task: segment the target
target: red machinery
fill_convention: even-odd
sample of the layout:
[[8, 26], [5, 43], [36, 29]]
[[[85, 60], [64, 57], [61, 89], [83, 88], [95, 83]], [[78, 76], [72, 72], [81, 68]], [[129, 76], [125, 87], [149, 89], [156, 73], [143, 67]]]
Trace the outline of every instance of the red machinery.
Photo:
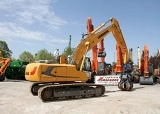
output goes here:
[[8, 58], [4, 58], [0, 57], [0, 65], [1, 63], [0, 72], [0, 81], [4, 81], [5, 79], [5, 78], [4, 74], [6, 69], [10, 63], [12, 61]]
[[152, 85], [153, 83], [153, 78], [152, 73], [153, 75], [153, 69], [152, 65], [149, 64], [149, 55], [148, 46], [146, 45], [144, 45], [144, 51], [143, 49], [140, 63], [140, 81], [139, 81], [141, 85]]
[[[105, 47], [104, 49], [104, 39], [102, 39], [99, 43], [99, 48], [97, 48], [97, 44], [93, 49], [92, 47], [92, 73], [97, 75], [98, 74], [103, 75], [104, 73], [104, 75], [112, 73], [111, 72], [111, 64], [107, 64], [105, 61], [106, 53], [104, 51]], [[87, 20], [87, 32], [88, 34], [92, 32], [94, 30], [94, 26], [92, 24], [92, 20], [90, 16]], [[98, 63], [98, 58], [99, 56], [101, 61], [99, 62]]]
[[[98, 65], [97, 52], [97, 45], [93, 47], [92, 50], [92, 58], [93, 56], [92, 61], [92, 68], [91, 66], [92, 70], [93, 73], [97, 73], [98, 71]], [[94, 26], [92, 24], [92, 20], [90, 16], [87, 20], [87, 32], [88, 34], [92, 32], [94, 30]]]
[[122, 52], [120, 47], [118, 43], [116, 45], [116, 50], [117, 54], [115, 55], [117, 55], [117, 59], [115, 60], [117, 60], [115, 65], [114, 68], [114, 72], [117, 74], [122, 72], [123, 61]]
[[[112, 73], [112, 69], [111, 64], [107, 64], [105, 61], [106, 53], [104, 51], [105, 47], [104, 49], [104, 39], [103, 39], [99, 41], [99, 48], [97, 51], [97, 45], [93, 48], [92, 49], [92, 55], [93, 53], [92, 58], [93, 56], [92, 65], [92, 74], [93, 74], [91, 78], [91, 82], [93, 82], [96, 77], [101, 76], [100, 78], [102, 79], [102, 76], [104, 76], [103, 79], [109, 78], [105, 76]], [[117, 59], [116, 70], [115, 68], [116, 73], [122, 73], [122, 67], [125, 61], [126, 64], [128, 61], [126, 63], [126, 59], [128, 59], [128, 52], [127, 47], [122, 34], [121, 35], [121, 31], [120, 34], [113, 33], [115, 32], [113, 30], [112, 32], [117, 42], [116, 46], [117, 52]], [[119, 82], [119, 88], [122, 90], [126, 90], [128, 91], [132, 89], [133, 88], [133, 84], [132, 83], [128, 81], [128, 79], [127, 80]], [[92, 33], [93, 29], [92, 21], [90, 17], [89, 17], [87, 21], [87, 31], [88, 33]], [[113, 79], [113, 77], [117, 80], [116, 83], [118, 83], [117, 81], [119, 81], [119, 76], [109, 76]], [[97, 58], [100, 57], [101, 62], [98, 62]], [[117, 40], [117, 39], [121, 39], [122, 41]], [[121, 76], [124, 77], [124, 76], [125, 75]], [[98, 68], [97, 66], [98, 64]], [[128, 78], [128, 76], [126, 77]], [[111, 81], [112, 83], [112, 80]], [[114, 82], [115, 84], [115, 81]], [[123, 86], [124, 85], [126, 86]]]

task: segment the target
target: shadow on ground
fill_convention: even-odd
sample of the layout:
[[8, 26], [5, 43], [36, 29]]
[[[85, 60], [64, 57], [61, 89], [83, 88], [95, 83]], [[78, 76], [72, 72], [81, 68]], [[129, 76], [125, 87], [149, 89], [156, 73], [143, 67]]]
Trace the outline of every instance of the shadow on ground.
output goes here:
[[[80, 100], [93, 99], [97, 99], [103, 97], [107, 97], [109, 95], [104, 95], [102, 96], [96, 97], [92, 97], [78, 98], [73, 98], [67, 99], [63, 98], [50, 101], [45, 101], [44, 103], [57, 102], [62, 102], [69, 101]], [[43, 102], [43, 101], [42, 100], [42, 102]]]
[[26, 80], [22, 80], [10, 79], [6, 79], [2, 82], [28, 82]]

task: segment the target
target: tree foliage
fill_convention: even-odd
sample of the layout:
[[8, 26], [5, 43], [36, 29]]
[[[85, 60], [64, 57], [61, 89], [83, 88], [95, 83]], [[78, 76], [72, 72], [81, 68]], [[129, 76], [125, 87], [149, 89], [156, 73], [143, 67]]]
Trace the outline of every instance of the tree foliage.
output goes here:
[[160, 64], [160, 56], [154, 55], [156, 56], [151, 56], [149, 59], [149, 64], [150, 62], [153, 66], [153, 69], [157, 69], [158, 68], [158, 64]]
[[63, 54], [67, 56], [66, 57], [73, 55], [74, 49], [75, 48], [68, 47], [67, 46], [64, 50]]
[[39, 51], [35, 54], [35, 60], [53, 60], [54, 62], [55, 58], [53, 54], [48, 52], [46, 49], [43, 49]]
[[8, 47], [7, 43], [4, 41], [0, 41], [0, 44], [1, 56], [5, 58], [10, 58], [12, 54], [12, 52]]
[[21, 52], [23, 53], [19, 55], [19, 59], [20, 61], [24, 61], [29, 62], [34, 61], [34, 57], [30, 52], [24, 51], [25, 52]]

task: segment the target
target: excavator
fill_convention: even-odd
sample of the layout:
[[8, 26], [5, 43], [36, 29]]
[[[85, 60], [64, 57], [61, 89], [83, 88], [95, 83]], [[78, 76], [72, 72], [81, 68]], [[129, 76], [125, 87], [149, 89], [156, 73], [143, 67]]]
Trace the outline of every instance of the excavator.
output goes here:
[[[95, 78], [95, 75], [106, 75], [111, 74], [112, 70], [111, 68], [111, 64], [105, 62], [106, 52], [105, 54], [104, 47], [104, 39], [102, 39], [99, 43], [99, 49], [97, 45], [93, 47], [92, 52], [92, 62], [91, 67], [92, 65], [91, 69], [92, 67], [92, 73], [91, 80], [88, 82], [94, 82]], [[90, 17], [88, 17], [87, 22], [87, 34], [90, 34], [94, 29], [94, 27], [92, 23], [92, 18]], [[101, 61], [98, 61], [98, 58], [99, 56]]]
[[10, 58], [3, 58], [2, 55], [2, 50], [0, 48], [0, 81], [4, 81], [5, 79], [5, 74], [4, 76], [5, 71], [10, 63], [11, 62]]
[[159, 66], [155, 69], [154, 70], [154, 80], [155, 84], [157, 81], [160, 85], [160, 64], [157, 65]]
[[[108, 76], [107, 77], [105, 76], [111, 74], [112, 70], [112, 68], [111, 64], [105, 62], [106, 52], [105, 54], [104, 47], [104, 39], [102, 39], [99, 43], [99, 48], [97, 48], [97, 44], [92, 50], [92, 73], [91, 80], [87, 81], [89, 82], [102, 83], [104, 83], [104, 79], [105, 81], [106, 79], [105, 84], [113, 84], [111, 85], [118, 83], [119, 85], [118, 87], [122, 90], [127, 90], [127, 91], [133, 88], [133, 84], [130, 82], [128, 82], [130, 78], [129, 79], [129, 75], [126, 81], [126, 78], [125, 81], [121, 81], [124, 80], [121, 78], [120, 84], [119, 81], [119, 76], [116, 75]], [[124, 47], [120, 47], [120, 44], [119, 46], [117, 42], [116, 46], [117, 54], [117, 63], [116, 63], [114, 71], [115, 71], [117, 75], [118, 74], [122, 73], [123, 58], [123, 54], [121, 50], [121, 48], [125, 48]], [[88, 34], [93, 31], [94, 27], [92, 24], [92, 20], [90, 16], [87, 20], [87, 30]], [[101, 61], [98, 61], [98, 58], [99, 56]], [[123, 39], [123, 36], [121, 35], [122, 36], [121, 38]], [[129, 86], [126, 85], [131, 85], [131, 87]], [[129, 64], [125, 63], [128, 65], [131, 65]], [[97, 66], [98, 64], [98, 68]], [[128, 86], [128, 90], [127, 88]], [[124, 43], [125, 45], [125, 42]]]
[[158, 49], [157, 48], [157, 53], [149, 59], [150, 63], [154, 64], [153, 65], [154, 71], [153, 76], [154, 74], [154, 82], [157, 83], [157, 81], [160, 85], [160, 50]]
[[[92, 56], [91, 69], [91, 73], [92, 75], [90, 80], [87, 81], [89, 82], [94, 82], [94, 76], [98, 71], [98, 65], [97, 52], [97, 44], [91, 49], [92, 51]], [[87, 20], [87, 34], [89, 34], [94, 30], [94, 26], [93, 26], [91, 17], [90, 16]]]
[[122, 72], [123, 60], [123, 54], [121, 50], [121, 48], [117, 42], [116, 47], [116, 53], [117, 57], [116, 58], [117, 60], [115, 65], [114, 66], [114, 70], [113, 68], [114, 72], [114, 73], [118, 74]]
[[[117, 55], [116, 59], [116, 63], [113, 67], [113, 72], [117, 75], [121, 74], [120, 75], [120, 82], [118, 82], [118, 88], [121, 90], [126, 91], [130, 91], [133, 87], [132, 79], [133, 77], [131, 75], [133, 63], [132, 58], [132, 47], [130, 50], [129, 48], [129, 53], [128, 51], [128, 50], [127, 50], [122, 51], [123, 47], [120, 46], [118, 42], [116, 44], [116, 55]], [[123, 53], [126, 51], [128, 55], [127, 58], [129, 59], [123, 58]], [[126, 47], [125, 49], [127, 49]]]
[[131, 73], [133, 64], [132, 55], [132, 49], [133, 48], [129, 49], [129, 53], [127, 61], [125, 59], [125, 63], [123, 57], [123, 52], [122, 54], [121, 48], [117, 42], [116, 46], [116, 50], [117, 54], [116, 53], [117, 57], [117, 60], [115, 65], [114, 66], [114, 73], [119, 74], [122, 72], [123, 72], [123, 67], [124, 65], [128, 65], [129, 68], [129, 66], [132, 68], [128, 69]]
[[106, 63], [105, 61], [106, 53], [104, 50], [105, 49], [104, 46], [104, 39], [102, 39], [99, 43], [98, 54], [99, 59], [100, 57], [100, 61], [98, 63], [98, 70], [97, 75], [110, 75], [112, 72], [112, 65], [110, 63]]
[[140, 68], [139, 70], [140, 74], [140, 78], [139, 81], [140, 85], [153, 85], [153, 74], [152, 76], [153, 72], [153, 68], [152, 64], [149, 64], [149, 52], [148, 47], [145, 43], [144, 47], [144, 51], [143, 49], [140, 61], [140, 66], [139, 64]]
[[[75, 98], [94, 97], [103, 96], [105, 92], [105, 87], [104, 85], [96, 84], [86, 83], [91, 77], [91, 63], [90, 58], [86, 57], [87, 52], [91, 50], [95, 46], [111, 32], [112, 32], [120, 46], [123, 47], [124, 57], [125, 58], [127, 58], [128, 52], [124, 51], [126, 46], [125, 42], [124, 44], [124, 39], [122, 39], [121, 28], [120, 30], [119, 24], [117, 20], [113, 18], [110, 19], [110, 20], [106, 22], [101, 24], [100, 26], [95, 29], [82, 40], [75, 49], [73, 56], [73, 62], [70, 64], [66, 63], [62, 64], [58, 64], [36, 63], [30, 63], [26, 66], [25, 75], [26, 80], [33, 82], [35, 82], [31, 85], [30, 90], [33, 95], [38, 95], [40, 99], [44, 102], [62, 98], [66, 99], [71, 98]], [[111, 23], [108, 27], [103, 28], [108, 22], [112, 22]]]
[[114, 73], [117, 75], [121, 74], [120, 75], [120, 82], [118, 84], [118, 88], [123, 91], [130, 91], [133, 87], [132, 79], [133, 77], [131, 75], [132, 70], [133, 68], [132, 69], [133, 64], [132, 57], [132, 49], [133, 48], [129, 49], [129, 53], [127, 61], [124, 62], [123, 54], [121, 50], [122, 49], [117, 42], [116, 47], [117, 57], [117, 61], [115, 65], [114, 66]]

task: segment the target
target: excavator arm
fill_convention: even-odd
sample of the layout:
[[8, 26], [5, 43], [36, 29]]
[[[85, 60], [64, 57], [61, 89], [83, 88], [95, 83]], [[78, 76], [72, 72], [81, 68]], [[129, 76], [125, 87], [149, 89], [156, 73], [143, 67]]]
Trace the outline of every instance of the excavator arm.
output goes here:
[[117, 73], [121, 73], [122, 71], [123, 59], [122, 60], [123, 56], [122, 58], [122, 52], [120, 47], [118, 43], [116, 45], [117, 58], [116, 65], [114, 67], [114, 71], [117, 75]]
[[140, 70], [142, 75], [143, 73], [144, 77], [148, 77], [149, 72], [148, 71], [148, 59], [149, 61], [148, 54], [149, 56], [148, 50], [148, 46], [146, 45], [145, 44], [144, 48], [141, 59], [141, 65]]
[[[95, 45], [92, 49], [92, 65], [91, 63], [92, 68], [91, 66], [92, 72], [98, 72], [98, 65], [97, 52], [97, 45]], [[91, 17], [90, 16], [87, 20], [87, 33], [89, 34], [94, 30], [94, 26], [93, 26]]]
[[[117, 20], [113, 18], [110, 19], [110, 20], [105, 23], [102, 24], [96, 29], [89, 34], [88, 35], [84, 40], [80, 42], [80, 43], [77, 47], [74, 54], [73, 58], [73, 62], [77, 67], [77, 69], [79, 69], [81, 65], [81, 60], [82, 62], [83, 55], [85, 55], [85, 53], [89, 51], [95, 46], [102, 40], [103, 40], [111, 31], [116, 41], [119, 45], [121, 48], [124, 57], [124, 61], [125, 63], [128, 57], [128, 50], [122, 34], [119, 24]], [[111, 25], [106, 27], [107, 28], [102, 28], [109, 22], [111, 22]], [[89, 45], [87, 51], [86, 50], [87, 47], [86, 44]]]

